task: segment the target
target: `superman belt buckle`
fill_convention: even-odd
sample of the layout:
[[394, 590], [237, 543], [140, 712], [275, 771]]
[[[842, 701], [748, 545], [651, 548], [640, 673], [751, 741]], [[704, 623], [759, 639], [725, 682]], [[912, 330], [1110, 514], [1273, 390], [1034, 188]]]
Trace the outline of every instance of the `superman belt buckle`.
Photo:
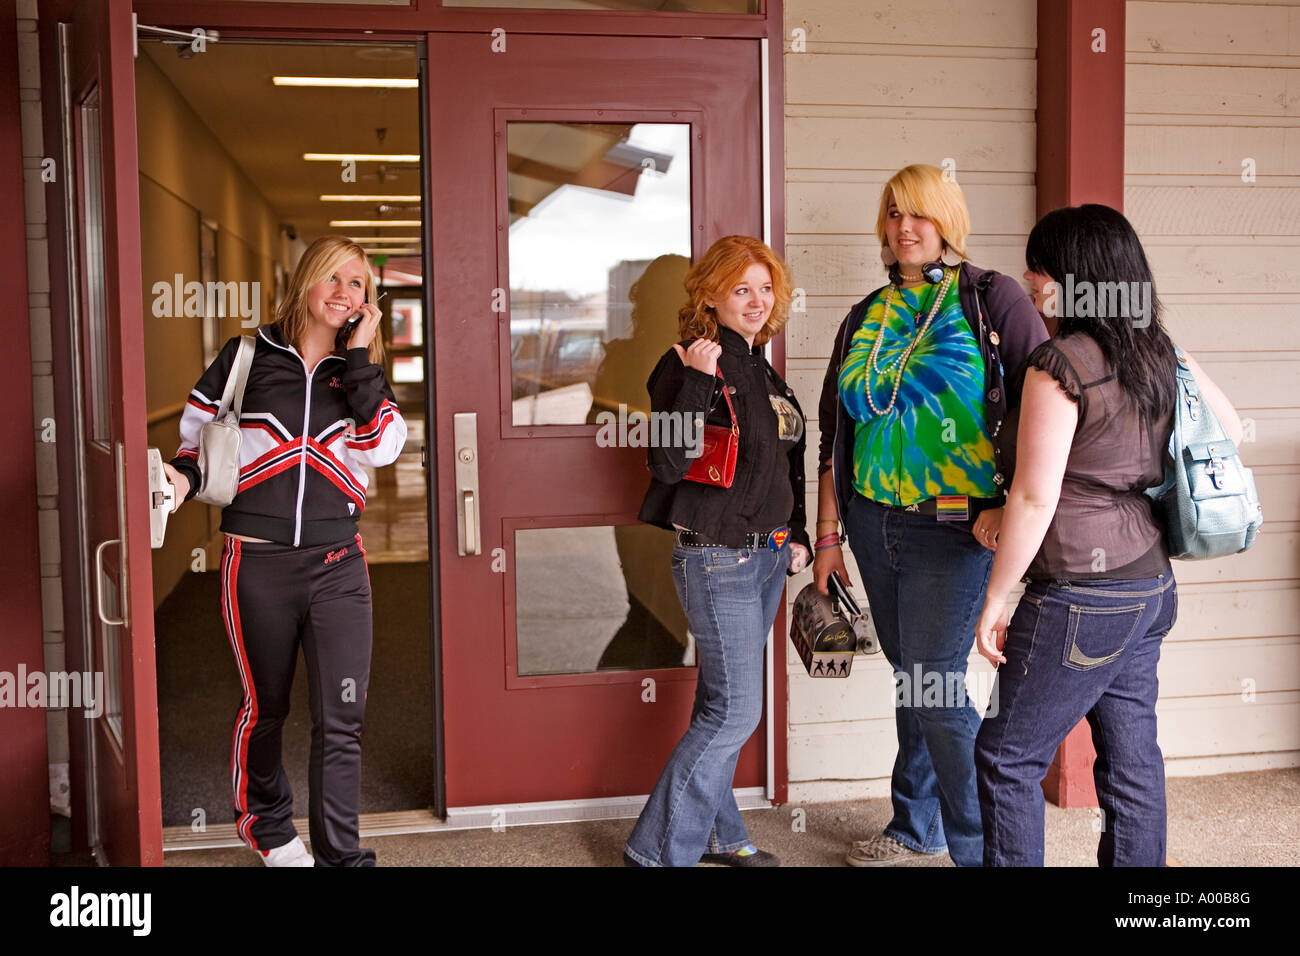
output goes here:
[[790, 527], [781, 527], [771, 532], [768, 538], [767, 546], [773, 551], [780, 551], [788, 539], [790, 534]]

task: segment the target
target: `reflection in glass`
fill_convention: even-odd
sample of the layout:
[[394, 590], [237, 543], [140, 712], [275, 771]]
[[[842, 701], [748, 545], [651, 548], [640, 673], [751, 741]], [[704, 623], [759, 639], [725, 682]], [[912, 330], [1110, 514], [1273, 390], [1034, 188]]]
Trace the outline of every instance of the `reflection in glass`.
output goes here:
[[[117, 743], [121, 745], [123, 737], [121, 702], [120, 659], [120, 626], [108, 625], [99, 620], [97, 624], [101, 632], [101, 663], [104, 677], [103, 700], [103, 716], [109, 729]], [[113, 576], [100, 568], [100, 587], [106, 607], [105, 614], [112, 620], [119, 619], [120, 609], [118, 582]]]
[[393, 295], [388, 301], [391, 338], [387, 352], [391, 364], [388, 377], [398, 405], [406, 414], [421, 414], [425, 400], [424, 389], [425, 372], [423, 350], [423, 327], [422, 300], [418, 294], [412, 295], [410, 290], [392, 289]]
[[416, 383], [424, 381], [423, 364], [423, 356], [413, 356], [411, 357], [399, 357], [393, 359], [392, 382], [397, 383]]
[[391, 345], [396, 348], [404, 346], [418, 346], [423, 344], [422, 300], [418, 297], [405, 297], [398, 295], [393, 298], [390, 308], [391, 312], [392, 332]]
[[670, 561], [675, 535], [650, 525], [627, 525], [519, 530], [515, 532], [516, 632], [519, 676], [691, 666], [694, 662], [694, 648], [671, 575]]
[[676, 312], [686, 297], [681, 283], [690, 256], [690, 124], [587, 124], [512, 122], [508, 124], [510, 316], [513, 424], [584, 424], [602, 409], [645, 408], [645, 381], [656, 360], [676, 339]]
[[109, 382], [109, 349], [105, 260], [101, 152], [100, 103], [99, 87], [94, 85], [81, 103], [79, 112], [81, 192], [83, 228], [84, 287], [82, 291], [87, 332], [90, 383], [88, 390], [89, 412], [87, 419], [90, 439], [108, 447], [110, 427]]

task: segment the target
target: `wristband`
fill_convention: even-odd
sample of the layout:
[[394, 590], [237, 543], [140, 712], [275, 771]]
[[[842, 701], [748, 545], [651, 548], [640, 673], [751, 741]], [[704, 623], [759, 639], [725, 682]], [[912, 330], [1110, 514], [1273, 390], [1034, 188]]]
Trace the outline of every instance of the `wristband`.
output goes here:
[[838, 533], [819, 537], [814, 544], [814, 551], [819, 552], [826, 549], [834, 547], [840, 547], [842, 539]]

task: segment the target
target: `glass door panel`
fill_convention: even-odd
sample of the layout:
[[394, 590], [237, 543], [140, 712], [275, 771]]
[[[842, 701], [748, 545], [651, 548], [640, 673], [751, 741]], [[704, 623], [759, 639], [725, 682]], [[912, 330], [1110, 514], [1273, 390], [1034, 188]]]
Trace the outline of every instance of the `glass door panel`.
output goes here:
[[686, 273], [691, 249], [690, 124], [606, 124], [516, 121], [507, 123], [510, 305], [509, 329], [512, 376], [512, 421], [514, 425], [579, 424], [594, 422], [597, 411], [645, 407], [645, 378], [629, 379], [644, 363], [626, 361], [625, 354], [648, 340], [673, 342], [681, 288], [669, 291], [668, 307], [633, 309], [638, 282], [651, 267]]

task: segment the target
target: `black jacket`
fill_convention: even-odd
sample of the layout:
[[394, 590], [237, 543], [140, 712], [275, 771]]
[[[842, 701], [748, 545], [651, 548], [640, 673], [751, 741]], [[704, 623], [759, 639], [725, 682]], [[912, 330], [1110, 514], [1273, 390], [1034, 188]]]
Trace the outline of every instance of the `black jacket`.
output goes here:
[[[959, 271], [958, 290], [963, 312], [980, 346], [985, 368], [985, 418], [995, 452], [996, 480], [1005, 496], [1006, 486], [998, 436], [1008, 409], [1019, 403], [1028, 355], [1048, 337], [1045, 325], [1024, 289], [1011, 277], [963, 262]], [[831, 467], [839, 514], [842, 518], [854, 492], [852, 481], [852, 451], [855, 429], [839, 398], [838, 383], [839, 373], [854, 335], [864, 322], [870, 302], [886, 287], [882, 286], [854, 305], [839, 328], [819, 403], [820, 441], [818, 459], [818, 476]]]
[[[804, 464], [806, 433], [787, 454], [779, 446], [777, 417], [769, 399], [769, 381], [799, 410], [794, 393], [764, 358], [761, 347], [749, 347], [741, 335], [724, 327], [718, 328], [722, 352], [717, 363], [729, 387], [735, 388], [732, 398], [740, 432], [736, 471], [731, 488], [683, 480], [692, 462], [683, 447], [650, 447], [647, 459], [652, 478], [638, 518], [645, 522], [669, 529], [675, 524], [717, 539], [747, 532], [769, 531], [783, 524], [791, 528], [790, 540], [812, 550], [805, 527], [806, 520]], [[647, 382], [652, 412], [673, 411], [685, 416], [705, 413], [707, 424], [730, 426], [730, 415], [717, 378], [685, 366], [672, 348], [661, 359]], [[791, 512], [761, 528], [767, 491], [780, 479], [788, 481], [794, 497]]]
[[[356, 532], [356, 520], [364, 506], [368, 478], [362, 466], [378, 467], [394, 462], [405, 442], [406, 429], [381, 366], [370, 363], [366, 348], [324, 357], [310, 375], [300, 354], [282, 340], [278, 325], [259, 328], [241, 412], [240, 480], [236, 497], [222, 512], [221, 530], [303, 547], [350, 539]], [[238, 337], [229, 340], [190, 393], [180, 424], [181, 447], [171, 464], [190, 480], [189, 498], [198, 491], [201, 479], [197, 459], [200, 429], [215, 417], [240, 342]]]

